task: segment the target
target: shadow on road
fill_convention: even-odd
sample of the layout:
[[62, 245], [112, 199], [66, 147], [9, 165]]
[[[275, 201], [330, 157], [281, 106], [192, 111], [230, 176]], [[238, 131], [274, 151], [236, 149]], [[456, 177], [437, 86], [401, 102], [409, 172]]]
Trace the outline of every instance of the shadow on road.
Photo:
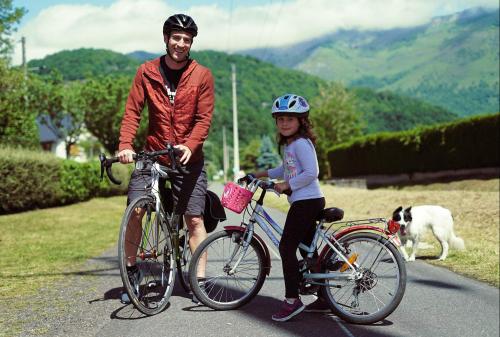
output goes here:
[[[126, 320], [131, 320], [146, 319], [153, 316], [148, 316], [143, 314], [139, 311], [131, 304], [127, 304], [117, 309], [111, 313], [110, 317], [111, 319]], [[170, 303], [168, 303], [166, 307], [163, 312], [169, 308], [170, 307]]]
[[[302, 313], [286, 322], [275, 322], [270, 317], [277, 311], [281, 304], [281, 301], [272, 297], [261, 295], [257, 295], [250, 303], [238, 309], [239, 312], [249, 317], [253, 320], [257, 320], [262, 323], [282, 330], [284, 334], [288, 334], [296, 336], [312, 337], [327, 336], [353, 336], [360, 337], [364, 336], [377, 337], [391, 336], [385, 331], [378, 332], [377, 327], [389, 326], [393, 324], [389, 319], [369, 326], [354, 325], [343, 321], [339, 318], [332, 314], [318, 313]], [[213, 310], [204, 306], [189, 306], [182, 310], [196, 313], [205, 313]]]
[[463, 291], [468, 289], [464, 287], [459, 285], [446, 282], [439, 281], [433, 280], [417, 279], [413, 279], [415, 280], [409, 280], [409, 283], [415, 283], [426, 286], [433, 287]]

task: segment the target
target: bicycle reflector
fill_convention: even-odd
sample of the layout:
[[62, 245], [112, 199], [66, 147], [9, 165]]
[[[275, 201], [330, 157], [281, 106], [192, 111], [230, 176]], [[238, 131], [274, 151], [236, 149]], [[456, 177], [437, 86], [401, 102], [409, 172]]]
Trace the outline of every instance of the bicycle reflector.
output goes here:
[[387, 230], [392, 234], [396, 234], [400, 228], [400, 224], [397, 222], [391, 219], [390, 219], [387, 224]]

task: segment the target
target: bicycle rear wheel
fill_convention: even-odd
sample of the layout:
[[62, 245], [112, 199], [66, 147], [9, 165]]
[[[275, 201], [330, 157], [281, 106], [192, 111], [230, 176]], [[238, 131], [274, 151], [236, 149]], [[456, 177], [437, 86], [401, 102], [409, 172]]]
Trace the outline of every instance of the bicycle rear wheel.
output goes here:
[[[118, 246], [120, 272], [124, 287], [128, 294], [131, 301], [138, 310], [147, 315], [154, 315], [165, 309], [174, 286], [176, 267], [170, 234], [165, 223], [164, 217], [156, 213], [154, 198], [150, 196], [143, 196], [132, 201], [126, 210], [122, 221]], [[138, 269], [137, 276], [131, 280], [127, 273], [127, 262], [134, 262]], [[138, 211], [143, 214], [140, 226], [135, 227], [130, 224], [130, 219], [136, 215]], [[132, 239], [134, 231], [137, 239]]]
[[[374, 233], [363, 232], [351, 234], [339, 239], [339, 243], [342, 252], [346, 257], [350, 257], [359, 269], [360, 273], [359, 279], [353, 280], [325, 280], [327, 285], [321, 288], [323, 298], [327, 300], [333, 312], [346, 321], [357, 324], [371, 324], [384, 319], [394, 311], [401, 301], [405, 291], [406, 283], [406, 271], [403, 259], [395, 246], [382, 236]], [[338, 273], [342, 270], [343, 262], [334, 251], [330, 249], [322, 262], [323, 272], [327, 273], [333, 271]], [[343, 273], [349, 273], [351, 269], [346, 269]]]
[[[218, 310], [229, 310], [238, 308], [247, 303], [257, 295], [261, 288], [266, 277], [264, 259], [265, 255], [259, 243], [253, 238], [245, 252], [243, 248], [243, 233], [235, 231], [222, 231], [213, 234], [201, 243], [193, 255], [190, 265], [189, 272], [191, 289], [199, 300], [208, 307]], [[197, 275], [198, 267], [204, 268], [201, 261], [203, 256], [207, 256], [205, 271], [205, 276], [200, 283]], [[233, 272], [234, 265], [241, 259], [237, 267]]]

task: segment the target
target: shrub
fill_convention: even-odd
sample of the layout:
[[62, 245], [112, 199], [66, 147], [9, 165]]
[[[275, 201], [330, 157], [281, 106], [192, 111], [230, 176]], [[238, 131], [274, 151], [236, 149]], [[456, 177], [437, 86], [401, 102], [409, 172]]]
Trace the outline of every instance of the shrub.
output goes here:
[[115, 186], [106, 179], [100, 182], [100, 167], [99, 162], [80, 163], [69, 160], [62, 160], [51, 154], [38, 152], [17, 148], [0, 148], [0, 214], [54, 206], [87, 200], [92, 197], [118, 195], [123, 194], [127, 191], [128, 181], [132, 165], [116, 165], [113, 169], [115, 176], [122, 181], [121, 185]]
[[428, 127], [423, 127], [401, 132], [374, 134], [332, 147], [328, 154], [328, 159], [332, 168], [332, 177], [344, 177], [375, 174], [395, 174], [419, 172], [432, 172], [436, 171], [491, 167], [496, 167], [500, 165], [498, 144], [499, 144], [499, 114], [466, 118], [455, 122]]

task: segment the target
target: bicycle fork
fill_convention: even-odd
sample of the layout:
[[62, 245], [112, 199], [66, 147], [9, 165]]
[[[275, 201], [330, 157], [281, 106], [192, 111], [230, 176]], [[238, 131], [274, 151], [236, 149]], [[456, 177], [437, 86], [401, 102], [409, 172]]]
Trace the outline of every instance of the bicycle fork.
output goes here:
[[[239, 265], [246, 254], [254, 233], [254, 228], [252, 220], [250, 220], [251, 225], [249, 224], [246, 230], [242, 233], [243, 237], [240, 244], [236, 246], [228, 260], [225, 265], [225, 269], [229, 269], [227, 270], [228, 275], [234, 275]], [[242, 251], [237, 260], [234, 264], [230, 270], [229, 268], [230, 264], [241, 249]], [[238, 240], [234, 236], [241, 233], [235, 232], [231, 235], [233, 235], [233, 240]]]

